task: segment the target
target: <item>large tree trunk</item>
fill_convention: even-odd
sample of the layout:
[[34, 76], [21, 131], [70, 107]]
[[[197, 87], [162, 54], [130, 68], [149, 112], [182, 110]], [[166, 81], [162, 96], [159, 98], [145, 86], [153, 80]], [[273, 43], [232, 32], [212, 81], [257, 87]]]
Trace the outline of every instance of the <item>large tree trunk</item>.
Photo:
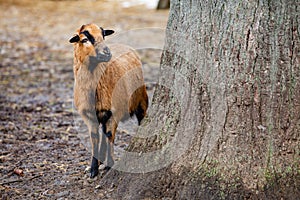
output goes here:
[[169, 21], [166, 32], [166, 41], [161, 63], [161, 76], [153, 98], [153, 103], [143, 127], [139, 129], [138, 137], [133, 140], [128, 149], [128, 153], [108, 175], [103, 183], [113, 182], [117, 187], [116, 196], [129, 199], [170, 197], [180, 199], [197, 199], [248, 198], [277, 199], [281, 197], [285, 199], [293, 199], [300, 196], [299, 186], [300, 182], [299, 177], [300, 149], [299, 145], [300, 123], [300, 87], [299, 22], [300, 4], [295, 1], [204, 1], [200, 0], [190, 1], [172, 0]]

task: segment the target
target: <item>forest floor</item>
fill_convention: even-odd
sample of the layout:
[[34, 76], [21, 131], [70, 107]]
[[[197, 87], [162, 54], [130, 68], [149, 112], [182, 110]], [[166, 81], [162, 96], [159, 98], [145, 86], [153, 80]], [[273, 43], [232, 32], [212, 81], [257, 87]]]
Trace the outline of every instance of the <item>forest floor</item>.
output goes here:
[[[81, 120], [73, 109], [72, 103], [73, 85], [73, 71], [72, 67], [73, 47], [67, 41], [82, 24], [94, 22], [104, 27], [115, 29], [118, 34], [107, 42], [124, 42], [137, 48], [142, 58], [144, 74], [149, 94], [151, 97], [159, 72], [160, 55], [164, 39], [164, 30], [168, 16], [168, 11], [160, 11], [150, 10], [143, 6], [123, 8], [119, 1], [32, 1], [28, 0], [20, 1], [14, 0], [10, 1], [0, 0], [0, 107], [0, 199], [111, 199], [111, 195], [114, 191], [114, 186], [98, 187], [104, 175], [103, 171], [96, 179], [89, 179], [86, 169], [90, 163], [89, 140], [86, 129]], [[115, 158], [119, 158], [131, 139], [137, 127], [135, 120], [130, 120], [119, 125], [115, 146]]]

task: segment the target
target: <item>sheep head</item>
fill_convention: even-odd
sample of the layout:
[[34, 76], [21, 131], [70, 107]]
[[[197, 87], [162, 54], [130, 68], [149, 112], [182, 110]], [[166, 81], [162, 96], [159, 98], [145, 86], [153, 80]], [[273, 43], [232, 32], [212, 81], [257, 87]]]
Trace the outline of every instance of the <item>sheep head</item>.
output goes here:
[[69, 42], [74, 44], [75, 54], [75, 56], [80, 62], [84, 62], [86, 58], [87, 58], [91, 59], [88, 61], [97, 63], [104, 62], [108, 62], [111, 58], [112, 56], [110, 50], [106, 45], [104, 41], [106, 35], [107, 36], [112, 34], [115, 32], [112, 30], [105, 30], [101, 27], [98, 26], [94, 24], [88, 24], [86, 25], [82, 25], [80, 29], [78, 29], [76, 33], [69, 41]]

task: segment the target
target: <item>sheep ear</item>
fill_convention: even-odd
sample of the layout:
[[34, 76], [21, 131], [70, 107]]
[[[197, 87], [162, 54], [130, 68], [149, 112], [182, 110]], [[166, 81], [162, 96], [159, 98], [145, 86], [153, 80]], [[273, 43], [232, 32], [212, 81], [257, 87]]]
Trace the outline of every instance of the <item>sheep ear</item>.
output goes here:
[[79, 42], [80, 40], [80, 39], [79, 35], [76, 35], [72, 37], [69, 41], [71, 43]]
[[103, 30], [103, 37], [108, 36], [114, 33], [116, 31], [112, 30]]

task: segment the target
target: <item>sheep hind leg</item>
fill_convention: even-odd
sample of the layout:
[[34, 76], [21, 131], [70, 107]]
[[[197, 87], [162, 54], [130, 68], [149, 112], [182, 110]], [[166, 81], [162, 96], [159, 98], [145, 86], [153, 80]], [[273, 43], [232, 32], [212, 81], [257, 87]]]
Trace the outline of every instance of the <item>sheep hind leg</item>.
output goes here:
[[107, 124], [103, 124], [102, 127], [103, 133], [102, 131], [101, 138], [99, 154], [100, 156], [100, 161], [103, 163], [105, 163], [105, 160], [107, 160], [107, 166], [105, 166], [104, 170], [107, 171], [110, 169], [113, 164], [113, 162], [109, 153], [111, 150], [110, 137], [111, 139], [112, 135], [111, 131], [107, 131]]
[[144, 104], [140, 103], [139, 104], [135, 110], [134, 113], [136, 116], [138, 121], [138, 125], [141, 125], [141, 122], [144, 118], [146, 114], [147, 106], [148, 105], [142, 105]]
[[113, 118], [111, 118], [107, 123], [107, 132], [105, 132], [105, 134], [107, 138], [107, 167], [106, 165], [105, 170], [109, 170], [114, 164], [113, 156], [114, 154], [114, 143], [115, 135], [117, 127], [117, 124]]
[[106, 124], [107, 122], [111, 117], [112, 116], [112, 112], [109, 110], [100, 110], [102, 111], [97, 111], [97, 114], [98, 122], [102, 124], [102, 130], [100, 143], [99, 156], [100, 164], [102, 164], [104, 163], [106, 159], [107, 149], [107, 138], [105, 134], [107, 132], [107, 128]]
[[103, 164], [105, 162], [107, 151], [107, 138], [105, 134], [104, 135], [104, 130], [107, 129], [103, 127], [105, 126], [104, 124], [102, 128], [103, 132], [101, 134], [100, 146], [99, 153], [99, 159], [101, 164]]
[[109, 110], [102, 110], [97, 112], [98, 121], [102, 124], [102, 130], [100, 146], [99, 153], [100, 157], [100, 161], [104, 163], [106, 159], [106, 161], [107, 167], [106, 165], [105, 170], [109, 170], [113, 165], [114, 163], [113, 159], [114, 149], [114, 142], [115, 134], [117, 126], [117, 123], [112, 115], [112, 112]]

